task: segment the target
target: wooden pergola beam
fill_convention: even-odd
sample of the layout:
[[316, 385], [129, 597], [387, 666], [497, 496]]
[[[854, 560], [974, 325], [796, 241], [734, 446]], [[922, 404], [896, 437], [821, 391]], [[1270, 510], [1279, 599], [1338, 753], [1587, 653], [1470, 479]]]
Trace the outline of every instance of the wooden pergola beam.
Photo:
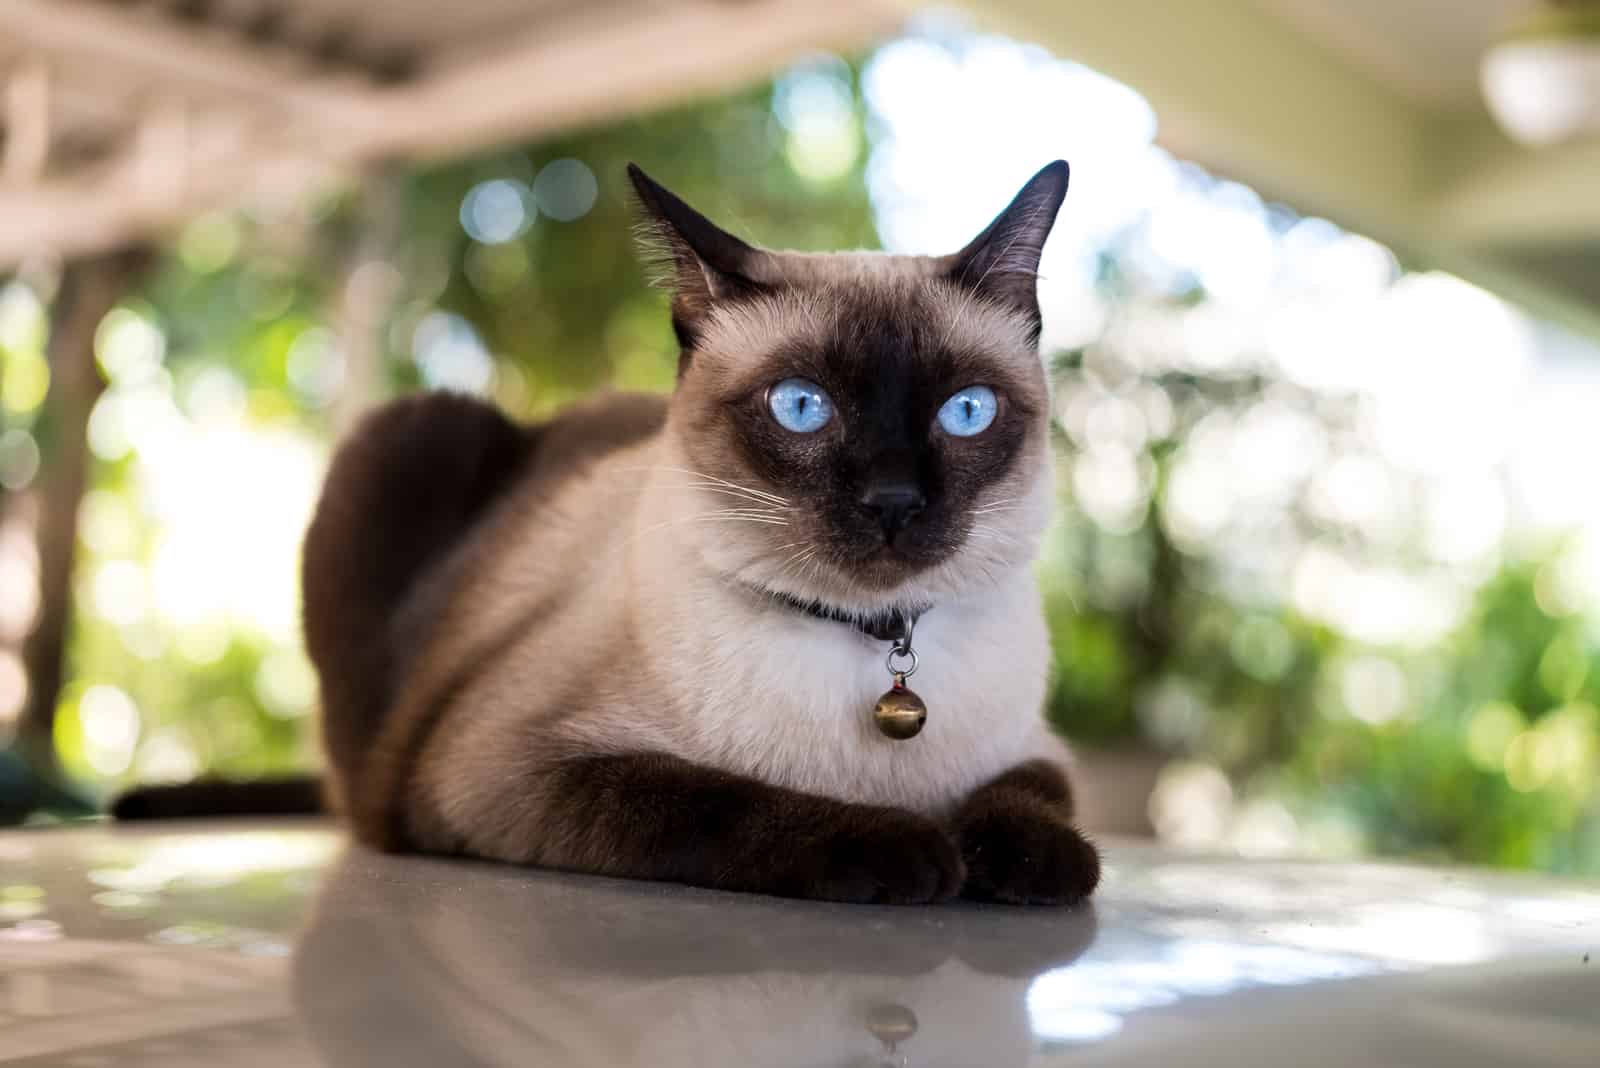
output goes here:
[[903, 17], [895, 0], [681, 0], [651, 8], [648, 16], [619, 21], [605, 12], [581, 12], [554, 25], [533, 24], [519, 36], [457, 63], [441, 63], [428, 77], [384, 88], [346, 78], [312, 77], [222, 34], [216, 37], [84, 0], [3, 0], [0, 4], [0, 40], [11, 35], [40, 52], [145, 71], [167, 101], [188, 101], [193, 123], [205, 122], [200, 106], [231, 117], [241, 132], [227, 149], [203, 152], [194, 136], [176, 167], [183, 181], [165, 197], [139, 184], [151, 161], [135, 140], [95, 171], [0, 189], [0, 268], [42, 251], [71, 256], [128, 243], [173, 227], [194, 214], [247, 197], [264, 173], [343, 171], [404, 160], [445, 158], [659, 107], [757, 78], [805, 49], [853, 47], [893, 29]]
[[86, 0], [5, 0], [0, 5], [0, 39], [38, 55], [69, 59], [75, 65], [129, 72], [169, 93], [293, 114], [321, 128], [360, 128], [372, 119], [380, 93], [366, 78], [329, 72], [291, 52], [249, 46], [237, 35], [198, 24], [151, 19], [135, 11]]
[[437, 76], [391, 92], [359, 151], [365, 158], [384, 158], [397, 154], [433, 159], [642, 112], [758, 79], [805, 49], [855, 47], [892, 31], [904, 18], [894, 0], [750, 0], [737, 4], [714, 0], [683, 0], [658, 6], [650, 17], [620, 21], [602, 11], [564, 25], [560, 34], [535, 26], [504, 48], [446, 68]]
[[19, 186], [37, 181], [44, 172], [50, 149], [52, 117], [50, 71], [45, 62], [34, 60], [20, 63], [4, 77], [3, 106], [0, 110], [6, 135], [0, 159], [0, 185]]
[[282, 123], [230, 124], [226, 116], [215, 119], [221, 126], [209, 127], [204, 116], [190, 118], [183, 139], [182, 159], [162, 159], [169, 138], [162, 136], [160, 116], [152, 116], [145, 137], [135, 137], [125, 151], [90, 172], [12, 189], [0, 187], [0, 267], [46, 252], [68, 258], [127, 245], [167, 230], [208, 209], [235, 202], [266, 185], [281, 190], [285, 184], [327, 177], [338, 165], [323, 162], [309, 146], [289, 135]]

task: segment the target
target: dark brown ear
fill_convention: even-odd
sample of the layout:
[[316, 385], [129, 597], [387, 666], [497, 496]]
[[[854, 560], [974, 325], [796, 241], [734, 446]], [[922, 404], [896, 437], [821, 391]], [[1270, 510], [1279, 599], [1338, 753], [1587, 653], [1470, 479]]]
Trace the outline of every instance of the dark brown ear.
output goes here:
[[718, 227], [634, 164], [626, 168], [646, 217], [648, 253], [658, 255], [671, 269], [674, 326], [685, 349], [692, 347], [700, 324], [717, 301], [750, 294], [760, 287], [752, 277], [764, 253]]
[[988, 297], [1027, 316], [1036, 338], [1041, 327], [1037, 293], [1037, 273], [1043, 248], [1068, 190], [1070, 168], [1064, 160], [1055, 160], [1033, 176], [1012, 201], [980, 235], [959, 252], [949, 258], [949, 277], [957, 284]]

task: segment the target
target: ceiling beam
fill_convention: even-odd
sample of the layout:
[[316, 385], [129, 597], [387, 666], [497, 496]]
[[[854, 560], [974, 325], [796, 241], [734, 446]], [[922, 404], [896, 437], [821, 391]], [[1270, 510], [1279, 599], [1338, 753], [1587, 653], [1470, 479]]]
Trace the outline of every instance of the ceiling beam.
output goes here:
[[897, 6], [886, 0], [678, 0], [650, 8], [651, 14], [618, 20], [613, 12], [595, 11], [555, 27], [535, 26], [504, 47], [466, 64], [451, 65], [436, 77], [388, 92], [380, 115], [361, 145], [360, 154], [370, 159], [399, 154], [425, 158], [454, 155], [509, 141], [542, 137], [558, 130], [623, 118], [756, 80], [807, 49], [855, 47], [892, 31], [902, 19]]
[[136, 74], [166, 92], [216, 103], [219, 98], [293, 114], [318, 126], [359, 129], [372, 119], [379, 92], [358, 76], [334, 75], [277, 50], [254, 48], [227, 32], [154, 17], [136, 8], [84, 0], [5, 0], [0, 3], [0, 39], [33, 53], [55, 59], [65, 71], [104, 68]]
[[0, 268], [42, 255], [69, 257], [125, 246], [175, 228], [196, 215], [221, 206], [234, 205], [264, 192], [287, 193], [323, 179], [333, 170], [302, 138], [303, 130], [281, 121], [246, 121], [236, 113], [185, 113], [170, 108], [151, 108], [140, 120], [138, 133], [121, 152], [89, 170], [16, 188], [0, 187]]
[[0, 147], [0, 185], [18, 186], [36, 181], [43, 175], [51, 148], [52, 126], [52, 87], [49, 69], [42, 61], [34, 60], [20, 63], [8, 73], [0, 72], [5, 84], [0, 85], [3, 108], [0, 112], [0, 126], [5, 132], [4, 142]]

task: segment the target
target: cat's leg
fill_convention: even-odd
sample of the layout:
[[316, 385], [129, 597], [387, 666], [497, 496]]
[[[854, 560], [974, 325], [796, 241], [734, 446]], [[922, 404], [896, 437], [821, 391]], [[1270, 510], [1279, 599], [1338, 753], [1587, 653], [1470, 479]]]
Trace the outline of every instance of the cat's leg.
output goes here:
[[847, 803], [800, 793], [660, 754], [581, 757], [565, 761], [544, 773], [536, 825], [526, 829], [536, 842], [529, 859], [546, 866], [621, 877], [670, 881], [722, 889], [848, 902], [921, 903], [952, 898], [964, 878], [960, 854], [950, 832], [932, 821], [904, 810]]
[[1098, 851], [1072, 824], [1073, 807], [1070, 787], [1063, 769], [1047, 760], [1034, 760], [1019, 765], [974, 791], [958, 810], [954, 824], [967, 872], [962, 895], [974, 899], [1023, 904], [1073, 904], [1086, 898], [1099, 882], [1100, 866]]

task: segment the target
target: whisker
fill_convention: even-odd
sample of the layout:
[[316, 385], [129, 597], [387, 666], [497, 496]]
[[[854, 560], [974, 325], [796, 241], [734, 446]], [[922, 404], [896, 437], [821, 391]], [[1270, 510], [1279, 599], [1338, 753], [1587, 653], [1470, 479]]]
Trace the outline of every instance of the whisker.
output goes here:
[[[752, 493], [739, 490], [734, 490], [712, 483], [688, 483], [676, 485], [664, 485], [658, 484], [656, 488], [687, 491], [700, 491], [728, 496], [747, 501], [754, 505], [760, 505], [774, 511], [784, 507]], [[637, 492], [630, 489], [625, 490], [619, 487], [619, 492]]]
[[776, 574], [780, 576], [786, 575], [792, 570], [798, 572], [817, 553], [817, 547], [813, 546], [803, 549], [792, 555], [780, 566]]
[[968, 532], [968, 537], [980, 540], [992, 541], [1005, 546], [1016, 546], [1022, 544], [1020, 539], [1013, 535], [986, 524], [973, 523]]
[[630, 545], [645, 535], [660, 530], [675, 526], [699, 522], [729, 523], [736, 522], [744, 522], [770, 525], [785, 526], [789, 525], [787, 520], [743, 515], [726, 515], [718, 513], [711, 513], [679, 517], [661, 522], [639, 530], [625, 545]]
[[729, 516], [753, 516], [759, 520], [775, 520], [781, 523], [790, 523], [783, 516], [764, 508], [718, 508], [717, 512], [708, 512], [703, 515], [712, 516], [724, 515]]
[[968, 539], [977, 539], [1008, 547], [1020, 546], [1024, 544], [1024, 539], [1008, 530], [987, 523], [974, 521], [970, 523], [967, 533]]
[[641, 472], [662, 471], [690, 476], [732, 490], [736, 490], [766, 499], [774, 504], [787, 505], [791, 502], [786, 497], [725, 479], [697, 470], [666, 465], [651, 465], [646, 466], [618, 469]]

